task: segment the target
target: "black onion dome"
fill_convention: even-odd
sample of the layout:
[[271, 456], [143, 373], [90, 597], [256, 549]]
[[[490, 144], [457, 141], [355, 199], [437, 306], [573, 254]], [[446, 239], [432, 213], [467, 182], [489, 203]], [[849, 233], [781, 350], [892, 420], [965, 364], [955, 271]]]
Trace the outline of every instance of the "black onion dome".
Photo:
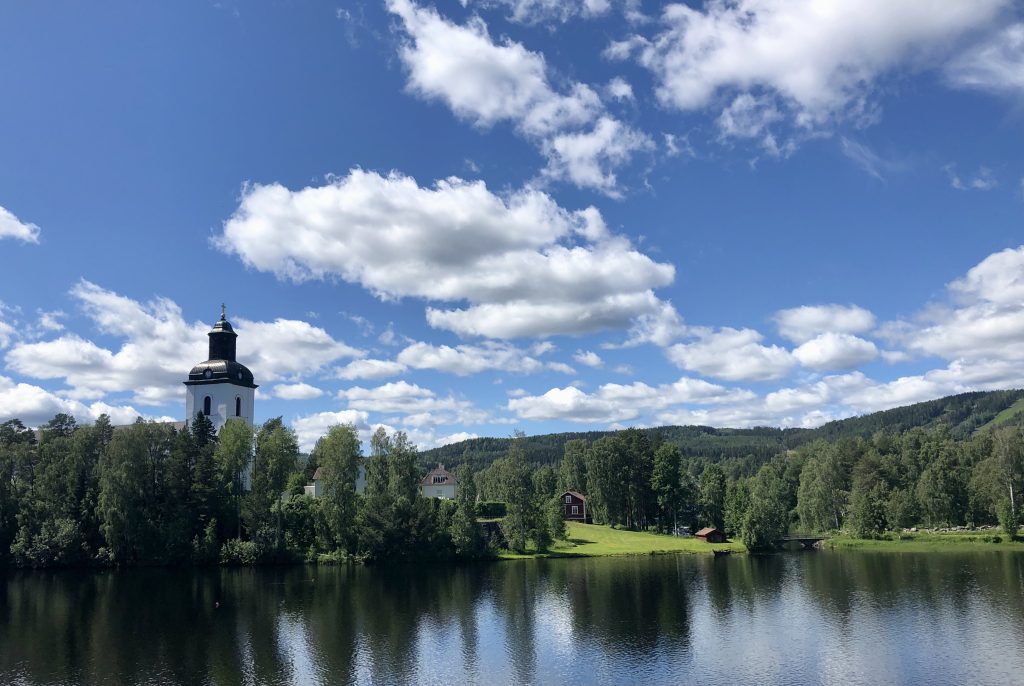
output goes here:
[[254, 377], [251, 371], [243, 365], [233, 360], [208, 360], [193, 367], [189, 374], [188, 382], [228, 382], [238, 385], [255, 388]]
[[252, 372], [246, 367], [235, 360], [236, 342], [237, 336], [225, 315], [224, 306], [222, 306], [221, 317], [214, 325], [209, 333], [209, 359], [193, 367], [189, 374], [189, 379], [185, 384], [210, 383], [227, 383], [256, 388]]

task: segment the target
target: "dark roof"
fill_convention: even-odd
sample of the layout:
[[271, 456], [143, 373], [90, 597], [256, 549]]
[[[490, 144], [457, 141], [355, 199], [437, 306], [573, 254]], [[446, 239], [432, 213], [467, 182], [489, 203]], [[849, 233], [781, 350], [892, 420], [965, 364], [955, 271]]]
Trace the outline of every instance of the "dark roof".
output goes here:
[[[233, 360], [212, 359], [197, 364], [189, 373], [189, 380], [183, 383], [187, 385], [194, 385], [208, 383], [228, 383], [257, 389], [252, 372], [245, 366]], [[205, 374], [209, 369], [210, 375]]]
[[[429, 486], [434, 485], [455, 485], [456, 481], [454, 475], [446, 470], [445, 470], [443, 465], [439, 464], [437, 467], [426, 474], [421, 481], [421, 485]], [[445, 481], [436, 483], [432, 480], [434, 476], [442, 477]]]
[[585, 502], [587, 497], [575, 491], [567, 491], [562, 494], [564, 495], [570, 495]]

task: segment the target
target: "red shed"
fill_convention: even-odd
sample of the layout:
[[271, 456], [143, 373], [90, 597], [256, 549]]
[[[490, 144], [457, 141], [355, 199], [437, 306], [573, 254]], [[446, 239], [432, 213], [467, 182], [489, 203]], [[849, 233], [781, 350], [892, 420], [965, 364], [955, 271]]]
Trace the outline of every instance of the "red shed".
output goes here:
[[723, 543], [727, 541], [724, 532], [712, 527], [706, 527], [695, 533], [695, 537], [703, 539], [708, 543]]
[[566, 491], [560, 497], [563, 507], [564, 515], [564, 519], [572, 521], [577, 521], [587, 523], [591, 522], [591, 517], [587, 514], [586, 499], [582, 494], [574, 491]]

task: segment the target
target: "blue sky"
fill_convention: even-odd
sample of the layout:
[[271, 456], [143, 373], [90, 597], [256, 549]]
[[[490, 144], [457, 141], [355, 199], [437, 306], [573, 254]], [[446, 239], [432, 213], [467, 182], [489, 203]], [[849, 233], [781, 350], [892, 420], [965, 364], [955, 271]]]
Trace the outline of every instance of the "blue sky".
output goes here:
[[423, 448], [465, 437], [674, 423], [804, 426], [967, 390], [1021, 387], [1024, 374], [1024, 10], [1009, 0], [714, 1], [664, 5], [630, 0], [351, 0], [347, 2], [13, 3], [0, 9], [0, 390], [0, 416], [37, 424], [64, 410], [88, 423], [103, 411], [115, 418], [183, 418], [186, 371], [205, 357], [206, 333], [224, 301], [239, 334], [239, 358], [257, 375], [257, 420], [283, 415], [308, 446], [333, 422], [404, 429]]

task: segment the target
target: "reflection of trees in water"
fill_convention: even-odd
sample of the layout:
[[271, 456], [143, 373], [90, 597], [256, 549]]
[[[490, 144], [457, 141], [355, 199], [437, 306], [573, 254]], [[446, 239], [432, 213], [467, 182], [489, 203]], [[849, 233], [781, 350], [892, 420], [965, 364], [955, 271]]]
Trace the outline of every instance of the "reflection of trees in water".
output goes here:
[[[795, 599], [850, 634], [860, 618], [899, 615], [950, 617], [966, 622], [984, 618], [988, 626], [1006, 627], [1015, 642], [1024, 642], [1024, 554], [985, 551], [966, 553], [894, 554], [844, 552], [722, 559], [684, 556], [531, 561], [473, 565], [174, 570], [137, 569], [124, 572], [13, 572], [0, 579], [0, 684], [20, 678], [30, 684], [83, 683], [132, 684], [147, 681], [228, 684], [301, 681], [302, 653], [310, 655], [315, 678], [323, 683], [412, 681], [452, 671], [455, 681], [480, 681], [494, 676], [494, 667], [479, 660], [489, 641], [502, 641], [513, 671], [504, 678], [520, 682], [546, 680], [545, 633], [556, 621], [577, 654], [635, 668], [656, 660], [684, 658], [691, 646], [691, 614], [706, 606], [722, 620]], [[481, 624], [481, 608], [494, 607], [497, 625]], [[555, 607], [558, 616], [540, 616]]]
[[516, 681], [521, 683], [534, 682], [536, 675], [535, 616], [538, 593], [538, 565], [530, 561], [513, 561], [490, 566], [493, 577], [493, 598], [496, 607], [501, 614], [505, 628], [505, 647], [515, 671]]
[[702, 563], [705, 581], [711, 604], [719, 620], [729, 617], [737, 610], [741, 609], [749, 613], [757, 606], [766, 602], [777, 600], [788, 584], [792, 571], [783, 555], [742, 555], [720, 559], [702, 558]]
[[625, 659], [643, 661], [660, 649], [687, 649], [690, 643], [690, 630], [688, 612], [689, 595], [699, 573], [695, 559], [682, 556], [660, 556], [656, 558], [648, 557], [553, 561], [549, 571], [550, 584], [563, 589], [569, 601], [572, 616], [574, 641], [595, 641], [602, 652], [614, 654], [617, 660]]

